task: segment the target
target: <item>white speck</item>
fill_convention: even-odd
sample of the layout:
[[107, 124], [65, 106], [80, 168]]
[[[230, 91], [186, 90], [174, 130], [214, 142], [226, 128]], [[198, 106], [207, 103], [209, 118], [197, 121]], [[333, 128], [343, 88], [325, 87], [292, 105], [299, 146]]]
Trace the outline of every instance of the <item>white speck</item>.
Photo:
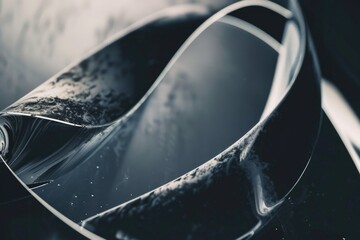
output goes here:
[[62, 185], [58, 184], [56, 185], [59, 187]]
[[123, 233], [122, 231], [118, 230], [116, 233], [115, 238], [118, 239], [125, 239], [126, 237]]
[[90, 183], [91, 184], [93, 184], [92, 180]]
[[74, 198], [77, 198], [77, 195], [75, 195]]
[[96, 166], [97, 169], [99, 169], [99, 166]]
[[91, 193], [91, 197], [94, 197], [93, 193], [92, 195]]

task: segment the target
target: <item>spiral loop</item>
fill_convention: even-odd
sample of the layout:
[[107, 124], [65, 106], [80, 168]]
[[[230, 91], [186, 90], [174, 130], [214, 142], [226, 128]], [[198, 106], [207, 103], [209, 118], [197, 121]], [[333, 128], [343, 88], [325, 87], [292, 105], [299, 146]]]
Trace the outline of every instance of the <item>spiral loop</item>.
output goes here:
[[8, 150], [9, 137], [7, 131], [5, 127], [1, 122], [0, 125], [0, 156], [4, 157], [7, 154]]

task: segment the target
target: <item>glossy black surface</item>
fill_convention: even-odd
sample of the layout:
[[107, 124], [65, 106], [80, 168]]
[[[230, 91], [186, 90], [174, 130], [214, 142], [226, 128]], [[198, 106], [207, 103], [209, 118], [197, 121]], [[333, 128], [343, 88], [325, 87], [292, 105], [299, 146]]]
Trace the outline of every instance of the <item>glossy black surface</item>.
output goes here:
[[[266, 220], [270, 222], [256, 235], [254, 239], [358, 239], [360, 235], [357, 225], [359, 221], [360, 211], [359, 175], [351, 159], [330, 122], [324, 117], [319, 140], [314, 154], [307, 170], [293, 191], [286, 199], [276, 215]], [[134, 20], [130, 15], [137, 11], [129, 9], [129, 19], [120, 14], [111, 13], [112, 17], [99, 18], [99, 25], [90, 30], [85, 28], [75, 33], [66, 29], [77, 29], [76, 20], [72, 27], [73, 16], [84, 19], [79, 12], [70, 9], [88, 9], [91, 14], [92, 8], [79, 6], [66, 8], [59, 5], [59, 9], [65, 9], [68, 14], [55, 14], [53, 18], [48, 19], [44, 9], [57, 9], [51, 4], [46, 4], [36, 11], [37, 15], [18, 28], [11, 23], [17, 23], [17, 17], [5, 1], [0, 1], [0, 23], [4, 31], [0, 33], [0, 106], [4, 107], [10, 104], [74, 59], [79, 58], [79, 52], [88, 49], [89, 45], [80, 42], [89, 42], [95, 46], [94, 37], [99, 42], [106, 36]], [[317, 2], [301, 0], [307, 21], [313, 36], [323, 74], [340, 88], [359, 114], [358, 85], [359, 75], [356, 68], [359, 57], [357, 41], [359, 30], [357, 13], [352, 1], [321, 1]], [[252, 192], [248, 182], [241, 172], [234, 179], [230, 176], [227, 181], [218, 181], [203, 199], [212, 196], [211, 208], [194, 208], [204, 203], [196, 198], [186, 206], [193, 220], [208, 223], [207, 227], [192, 225], [176, 219], [177, 214], [166, 213], [160, 201], [158, 209], [153, 211], [163, 215], [170, 214], [174, 221], [182, 222], [179, 226], [160, 218], [154, 220], [170, 228], [166, 231], [159, 225], [145, 231], [166, 236], [173, 227], [179, 237], [194, 227], [194, 236], [201, 238], [212, 233], [219, 237], [236, 237], [241, 230], [246, 230], [250, 226], [235, 224], [253, 217], [243, 212], [238, 212], [244, 198], [244, 192]], [[80, 236], [49, 212], [26, 192], [0, 162], [0, 238], [9, 239], [29, 238], [38, 239], [78, 239]], [[270, 124], [269, 138], [259, 142], [264, 156], [270, 156], [276, 162], [289, 165], [265, 171], [278, 182], [274, 185], [280, 195], [292, 184], [281, 179], [293, 176], [288, 170], [294, 169], [301, 156], [297, 156], [293, 159], [293, 150], [299, 150], [306, 155], [309, 147], [301, 141], [306, 139], [292, 133], [298, 129], [305, 137], [309, 132], [302, 130], [311, 125], [303, 116], [309, 117], [307, 109], [315, 108], [320, 102], [312, 103], [308, 89], [299, 87], [299, 94], [306, 104], [298, 106], [307, 114], [298, 117], [291, 107], [285, 110], [296, 124], [280, 123], [282, 118], [276, 120], [279, 124]], [[92, 177], [81, 178], [77, 181], [67, 181], [67, 177], [36, 190], [40, 196], [43, 190], [54, 188], [48, 196], [58, 208], [74, 212], [79, 209], [73, 208], [72, 204], [81, 204], [84, 208], [89, 207], [95, 212], [103, 211], [108, 207], [94, 203], [75, 202], [77, 198], [92, 199], [91, 193], [107, 198], [102, 192], [105, 180], [115, 176], [108, 174], [111, 170], [106, 161], [122, 154], [121, 149], [127, 147], [115, 140], [112, 145], [93, 157], [95, 161], [83, 166], [82, 174]], [[135, 235], [139, 234], [136, 219], [139, 215], [133, 214], [124, 228]], [[77, 41], [76, 50], [66, 51], [68, 44], [62, 44], [60, 40], [70, 36]], [[117, 204], [137, 196], [129, 190], [111, 204]], [[79, 220], [92, 214], [83, 209], [72, 216]], [[276, 141], [270, 136], [271, 131], [284, 133], [283, 140]], [[18, 34], [20, 40], [15, 41], [8, 37], [7, 25], [13, 29], [14, 35]], [[148, 12], [170, 3], [164, 1], [158, 5], [144, 5]], [[57, 23], [66, 23], [65, 31], [53, 30], [51, 25]], [[215, 10], [221, 5], [226, 5], [229, 1], [219, 1], [214, 4], [211, 0], [208, 4]], [[125, 168], [116, 181], [123, 183], [129, 177]], [[100, 230], [112, 237], [116, 236], [112, 230], [106, 233], [108, 228], [104, 225]], [[52, 56], [47, 54], [47, 44], [52, 49], [65, 49], [53, 51]], [[180, 211], [176, 201], [169, 201], [169, 205]], [[45, 36], [42, 41], [33, 40], [32, 35]], [[277, 160], [274, 150], [279, 149], [283, 152]], [[84, 188], [84, 196], [77, 194], [80, 187]], [[296, 139], [298, 144], [291, 145], [289, 138]], [[79, 40], [80, 31], [88, 41]], [[214, 217], [209, 220], [207, 215], [214, 212]], [[223, 193], [226, 189], [226, 198], [219, 198]], [[118, 236], [126, 236], [127, 232], [120, 232]], [[66, 194], [56, 188], [67, 189]], [[152, 190], [156, 184], [144, 189]], [[239, 189], [235, 183], [246, 187]], [[98, 7], [100, 14], [107, 15]], [[172, 179], [167, 176], [162, 182]], [[23, 12], [19, 6], [18, 15]], [[25, 49], [37, 49], [32, 52]], [[230, 209], [225, 206], [237, 206]], [[152, 210], [144, 209], [148, 214]], [[153, 216], [144, 221], [151, 221]], [[116, 189], [115, 183], [111, 188]], [[95, 37], [88, 32], [95, 33]], [[282, 131], [287, 128], [291, 131]], [[137, 194], [145, 192], [141, 190]]]

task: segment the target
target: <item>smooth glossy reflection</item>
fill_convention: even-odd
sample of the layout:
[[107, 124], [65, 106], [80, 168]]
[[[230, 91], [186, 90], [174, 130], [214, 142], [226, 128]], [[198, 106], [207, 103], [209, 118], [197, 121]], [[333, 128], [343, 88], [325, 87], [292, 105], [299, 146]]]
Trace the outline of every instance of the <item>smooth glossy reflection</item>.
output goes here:
[[[110, 142], [86, 163], [69, 174], [43, 188], [37, 190], [40, 196], [71, 219], [80, 220], [133, 198], [172, 180], [207, 161], [228, 147], [258, 122], [266, 102], [274, 73], [277, 57], [277, 52], [257, 38], [246, 32], [224, 23], [216, 23], [206, 31], [187, 49], [146, 102], [132, 117], [136, 123], [126, 134], [120, 129], [116, 130]], [[63, 203], [56, 200], [60, 195], [64, 199]]]
[[[128, 41], [119, 53], [110, 47], [54, 78], [7, 109], [2, 124], [9, 139], [5, 157], [8, 163], [27, 184], [38, 192], [46, 202], [34, 195], [41, 202], [50, 209], [48, 203], [73, 220], [83, 220], [85, 228], [107, 238], [120, 238], [128, 235], [167, 239], [175, 233], [178, 238], [207, 236], [250, 237], [267, 222], [297, 181], [306, 167], [316, 138], [320, 114], [318, 71], [310, 47], [306, 45], [305, 28], [295, 2], [291, 2], [294, 13], [268, 1], [242, 1], [216, 14], [197, 29], [189, 17], [180, 22], [171, 13], [164, 28], [163, 22], [144, 26], [140, 32], [131, 32], [119, 40], [140, 40], [139, 49], [130, 48], [132, 55], [123, 54], [134, 41]], [[274, 39], [247, 23], [235, 24], [238, 15], [232, 11], [253, 5], [267, 8], [268, 13], [282, 16], [278, 27], [285, 30], [280, 44], [281, 35], [272, 32]], [[175, 51], [193, 30], [196, 30], [175, 55], [171, 58]], [[293, 127], [299, 117], [303, 117], [302, 130]], [[214, 22], [231, 11], [230, 21]], [[178, 40], [174, 47], [168, 45], [172, 37]], [[168, 29], [175, 29], [178, 36], [168, 35]], [[146, 56], [138, 60], [140, 49]], [[116, 204], [117, 208], [107, 212], [103, 212]], [[308, 98], [303, 99], [304, 89], [309, 94]], [[22, 140], [15, 137], [27, 133]], [[99, 212], [104, 214], [87, 218]], [[51, 146], [44, 151], [42, 145]], [[248, 30], [238, 30], [246, 25]]]
[[133, 123], [134, 113], [156, 87], [160, 74], [178, 49], [188, 37], [201, 23], [206, 15], [206, 9], [198, 6], [178, 6], [158, 13], [148, 19], [132, 26], [117, 35], [113, 41], [100, 47], [100, 50], [45, 82], [33, 91], [5, 109], [0, 114], [0, 126], [9, 137], [4, 144], [8, 148], [2, 155], [8, 164], [27, 185], [45, 181], [51, 181], [65, 174], [84, 162], [104, 143], [108, 135], [120, 128], [122, 132], [127, 131], [128, 125]]
[[[320, 107], [319, 70], [311, 44], [308, 44], [305, 26], [301, 14], [295, 1], [290, 2], [292, 13], [268, 1], [242, 1], [231, 6], [212, 18], [208, 22], [224, 13], [254, 4], [271, 9], [289, 20], [285, 25], [286, 32], [279, 52], [285, 54], [285, 58], [279, 58], [277, 67], [284, 70], [282, 77], [272, 88], [281, 91], [269, 97], [278, 105], [269, 104], [270, 114], [264, 114], [263, 121], [259, 121], [250, 131], [217, 156], [177, 179], [139, 197], [87, 219], [82, 224], [85, 228], [109, 239], [133, 237], [140, 238], [173, 239], [196, 238], [217, 238], [242, 239], [250, 237], [264, 225], [296, 184], [306, 168], [317, 137], [321, 116]], [[288, 46], [295, 46], [297, 42], [299, 47], [297, 52], [281, 51]], [[301, 130], [297, 127], [301, 118]], [[305, 91], [308, 97], [303, 97]], [[288, 32], [292, 37], [288, 38]], [[284, 61], [285, 65], [279, 64]]]

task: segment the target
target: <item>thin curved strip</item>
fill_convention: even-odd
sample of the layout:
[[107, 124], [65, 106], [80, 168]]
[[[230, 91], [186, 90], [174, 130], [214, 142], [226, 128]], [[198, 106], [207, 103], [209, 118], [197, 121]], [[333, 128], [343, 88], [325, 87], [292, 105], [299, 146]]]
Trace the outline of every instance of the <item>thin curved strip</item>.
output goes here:
[[322, 105], [325, 112], [334, 126], [353, 160], [356, 167], [360, 173], [360, 123], [358, 118], [356, 114], [337, 88], [331, 83], [324, 78], [322, 81], [322, 93], [323, 91]]
[[[250, 236], [268, 221], [277, 207], [292, 189], [306, 168], [314, 145], [316, 141], [321, 117], [319, 80], [320, 76], [319, 70], [310, 40], [305, 31], [304, 24], [296, 1], [290, 1], [290, 8], [294, 14], [295, 25], [299, 26], [301, 38], [299, 52], [295, 66], [291, 67], [289, 85], [285, 90], [279, 104], [243, 137], [220, 155], [176, 180], [142, 196], [89, 219], [82, 223], [84, 227], [108, 239], [112, 239], [128, 237], [132, 238], [182, 239], [187, 237], [198, 238], [237, 238], [242, 239]], [[234, 5], [213, 16], [220, 17], [254, 2], [262, 6], [263, 1], [244, 1]], [[212, 24], [210, 20], [204, 23], [205, 28]], [[265, 6], [272, 3], [266, 2]]]

